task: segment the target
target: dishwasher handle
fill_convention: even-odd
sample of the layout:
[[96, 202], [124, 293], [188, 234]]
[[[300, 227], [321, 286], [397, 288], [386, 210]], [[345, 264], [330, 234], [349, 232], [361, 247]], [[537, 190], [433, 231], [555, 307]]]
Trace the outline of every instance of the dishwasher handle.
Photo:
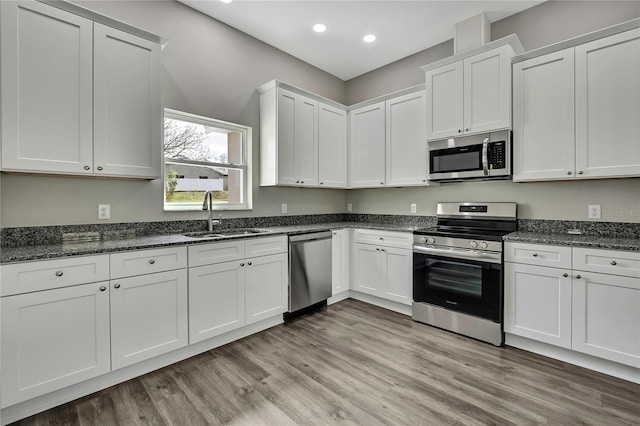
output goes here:
[[289, 236], [289, 243], [296, 243], [309, 241], [318, 240], [330, 239], [332, 236], [331, 231], [324, 231], [320, 232], [308, 233], [292, 236]]

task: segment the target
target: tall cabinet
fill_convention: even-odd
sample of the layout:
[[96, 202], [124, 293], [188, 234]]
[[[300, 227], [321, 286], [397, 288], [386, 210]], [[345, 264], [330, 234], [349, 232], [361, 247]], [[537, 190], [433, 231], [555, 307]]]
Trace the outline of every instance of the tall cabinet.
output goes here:
[[116, 29], [63, 9], [70, 6], [62, 1], [57, 7], [33, 1], [0, 2], [1, 41], [2, 153], [1, 167], [4, 171], [151, 178], [160, 177], [162, 130], [160, 39], [156, 36], [122, 24]]
[[640, 176], [640, 119], [640, 28], [626, 29], [622, 26], [616, 32], [610, 29], [537, 50], [515, 58], [513, 67], [514, 155], [514, 181], [521, 181]]

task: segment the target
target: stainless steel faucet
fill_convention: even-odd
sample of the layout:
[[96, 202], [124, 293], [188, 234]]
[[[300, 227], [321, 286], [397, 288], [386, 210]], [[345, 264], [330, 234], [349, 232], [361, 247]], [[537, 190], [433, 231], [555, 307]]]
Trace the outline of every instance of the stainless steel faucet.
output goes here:
[[214, 220], [213, 217], [213, 210], [212, 206], [213, 202], [213, 191], [206, 191], [204, 195], [203, 210], [208, 210], [209, 214], [208, 223], [208, 230], [209, 232], [213, 231], [215, 225], [219, 225], [222, 221], [222, 213], [219, 214], [218, 219]]

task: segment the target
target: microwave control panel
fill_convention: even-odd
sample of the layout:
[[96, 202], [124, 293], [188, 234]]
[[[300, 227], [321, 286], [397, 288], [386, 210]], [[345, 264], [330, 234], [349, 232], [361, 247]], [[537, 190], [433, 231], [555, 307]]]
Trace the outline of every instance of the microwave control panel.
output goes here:
[[497, 142], [493, 142], [488, 144], [488, 150], [487, 155], [488, 165], [489, 169], [506, 169], [505, 152], [505, 141], [499, 141]]

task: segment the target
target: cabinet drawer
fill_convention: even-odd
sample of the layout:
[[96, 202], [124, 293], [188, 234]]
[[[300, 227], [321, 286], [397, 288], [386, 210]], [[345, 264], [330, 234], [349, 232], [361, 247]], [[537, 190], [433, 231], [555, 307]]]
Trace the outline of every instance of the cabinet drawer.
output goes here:
[[206, 265], [242, 259], [245, 257], [245, 245], [243, 240], [235, 240], [231, 241], [203, 244], [193, 245], [188, 247], [189, 267], [201, 266]]
[[187, 251], [186, 247], [179, 247], [175, 248], [171, 248], [135, 251], [115, 254], [110, 255], [110, 263], [111, 279], [147, 274], [178, 269], [187, 268]]
[[506, 242], [505, 249], [504, 258], [506, 262], [522, 263], [541, 266], [545, 266], [571, 269], [571, 247], [567, 247], [548, 245], [543, 245], [523, 243], [512, 243]]
[[288, 240], [287, 236], [283, 235], [281, 236], [262, 238], [254, 238], [245, 240], [245, 256], [246, 258], [262, 256], [287, 252], [288, 250]]
[[573, 269], [594, 272], [633, 277], [640, 277], [640, 252], [634, 252], [610, 250], [583, 248], [573, 248]]
[[354, 232], [354, 241], [358, 243], [373, 244], [380, 246], [401, 248], [412, 249], [413, 237], [412, 233], [396, 232], [372, 230], [356, 229]]
[[0, 266], [1, 274], [0, 296], [5, 296], [64, 287], [87, 283], [109, 280], [109, 255], [103, 255], [99, 256], [77, 257], [4, 265]]

